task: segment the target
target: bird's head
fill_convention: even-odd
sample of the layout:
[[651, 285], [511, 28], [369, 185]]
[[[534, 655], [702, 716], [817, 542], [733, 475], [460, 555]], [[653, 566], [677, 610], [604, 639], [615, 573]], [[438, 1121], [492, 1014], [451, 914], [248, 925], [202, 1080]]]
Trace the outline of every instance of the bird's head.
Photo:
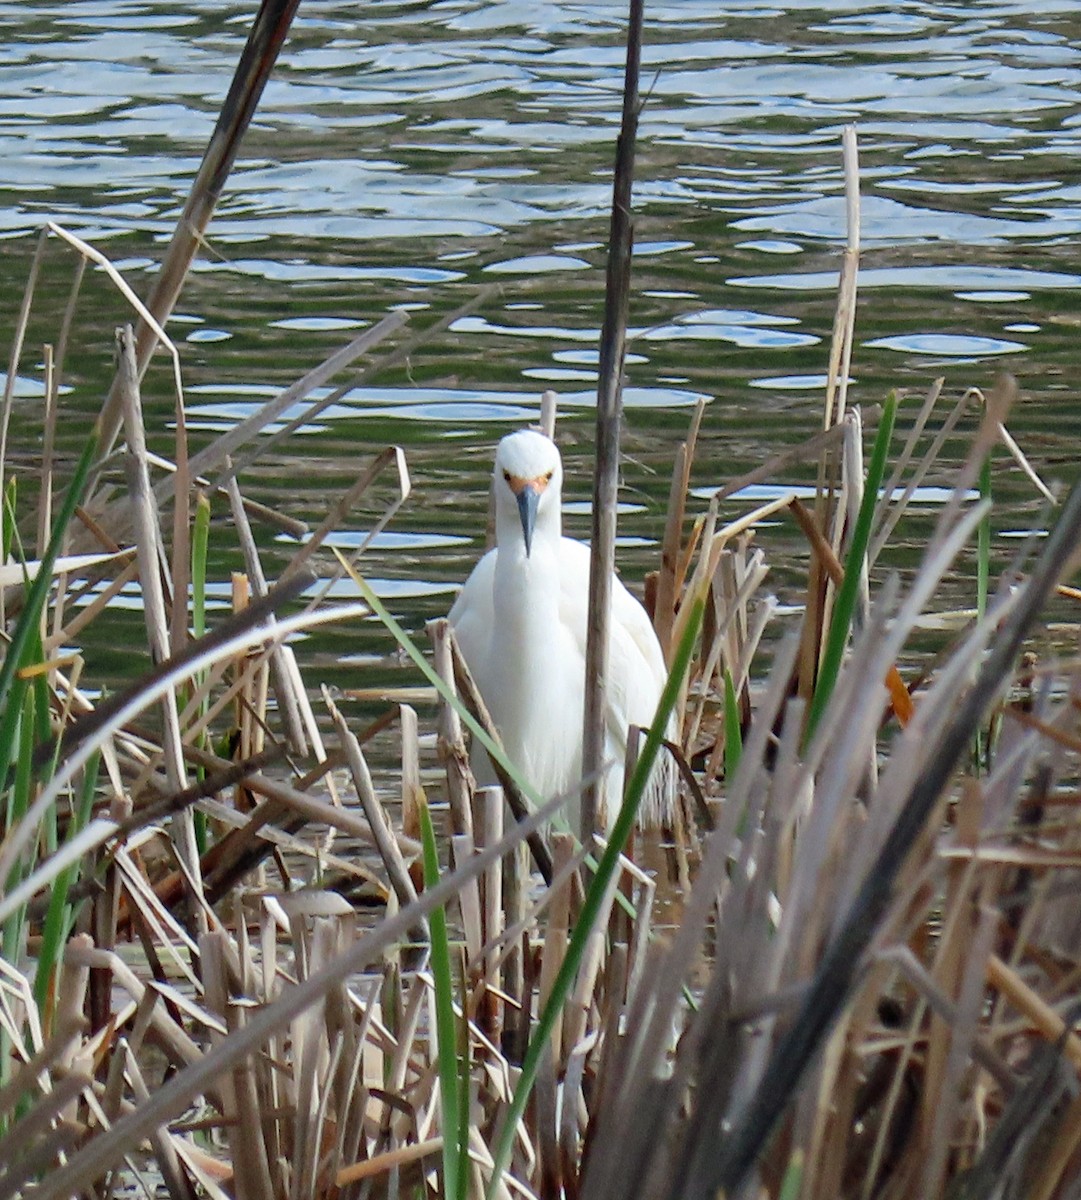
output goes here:
[[562, 464], [558, 449], [550, 439], [533, 430], [524, 430], [503, 437], [497, 449], [493, 479], [497, 515], [510, 516], [516, 509], [523, 534], [526, 554], [529, 555], [538, 519], [549, 525], [554, 525], [555, 533], [559, 537], [562, 473]]

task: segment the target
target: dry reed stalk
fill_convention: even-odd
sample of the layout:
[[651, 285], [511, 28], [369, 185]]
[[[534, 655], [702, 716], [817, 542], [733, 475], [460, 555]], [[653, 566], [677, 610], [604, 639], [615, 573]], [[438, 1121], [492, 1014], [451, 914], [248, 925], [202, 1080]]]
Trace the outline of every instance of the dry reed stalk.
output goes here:
[[178, 393], [174, 399], [175, 447], [174, 455], [176, 463], [170, 572], [173, 601], [171, 610], [170, 645], [172, 653], [182, 649], [188, 639], [188, 598], [191, 579], [191, 542], [192, 498], [189, 467], [186, 416], [182, 396]]
[[[388, 818], [375, 792], [370, 773], [359, 742], [349, 729], [344, 719], [327, 694], [323, 696], [344, 749], [356, 791], [371, 830], [374, 843], [383, 861], [391, 886], [398, 898], [399, 905], [404, 908], [416, 901], [417, 895], [405, 860]], [[417, 940], [424, 940], [423, 929], [416, 931]]]
[[[599, 346], [596, 427], [585, 666], [582, 766], [585, 783], [580, 800], [579, 840], [588, 843], [606, 806], [604, 776], [601, 772], [606, 738], [606, 690], [608, 676], [609, 628], [617, 512], [622, 383], [629, 304], [633, 244], [632, 193], [639, 108], [639, 75], [642, 45], [643, 0], [630, 0], [628, 22], [620, 136], [617, 142], [606, 272], [605, 311]], [[618, 806], [620, 797], [612, 797], [611, 804]]]
[[[124, 588], [138, 577], [139, 565], [133, 547], [128, 550], [115, 550], [116, 560], [133, 559], [106, 586], [100, 589], [94, 599], [79, 608], [75, 616], [65, 623], [66, 609], [59, 594], [54, 606], [51, 630], [43, 642], [43, 648], [47, 654], [60, 646], [74, 642], [81, 630], [91, 624], [95, 619]], [[73, 582], [70, 577], [63, 581], [62, 596], [68, 608], [78, 606], [80, 601], [91, 595], [100, 585], [100, 580], [93, 583], [84, 579], [72, 592], [71, 587]], [[111, 554], [104, 561], [108, 561], [115, 556]]]
[[[855, 320], [860, 240], [860, 212], [858, 155], [855, 127], [845, 126], [842, 137], [846, 206], [846, 244], [842, 259], [823, 410], [823, 430], [827, 431], [843, 422], [846, 415], [846, 399]], [[816, 680], [824, 633], [828, 623], [828, 584], [816, 560], [812, 559], [807, 588], [803, 641], [798, 678], [799, 695], [809, 701]], [[837, 462], [830, 449], [826, 449], [820, 462], [816, 489], [815, 516], [819, 528], [833, 527], [835, 514], [833, 493], [837, 480]]]
[[555, 429], [558, 412], [558, 397], [555, 391], [549, 389], [542, 393], [541, 400], [538, 427], [541, 432], [550, 439], [554, 441], [555, 437]]
[[337, 567], [320, 586], [309, 603], [309, 609], [313, 610], [327, 599], [334, 585], [345, 576], [354, 572], [356, 563], [372, 542], [386, 527], [410, 496], [412, 487], [404, 452], [397, 446], [389, 446], [374, 458], [357, 480], [331, 508], [324, 520], [284, 569], [281, 577], [286, 578], [295, 571], [304, 569], [308, 560], [331, 533], [340, 527], [340, 523], [356, 502], [372, 485], [389, 466], [393, 465], [396, 477], [397, 490], [395, 499], [388, 505], [357, 548], [347, 557], [335, 548]]
[[[456, 834], [467, 834], [473, 840], [473, 823], [472, 800], [475, 785], [458, 710], [443, 701], [440, 706], [440, 714], [437, 738], [437, 754], [446, 773], [447, 785], [447, 797], [452, 831]], [[457, 695], [453, 658], [453, 633], [446, 619], [441, 619], [428, 625], [428, 632], [433, 648], [434, 667], [453, 695]]]
[[[291, 753], [301, 756], [307, 753], [308, 747], [299, 711], [300, 703], [296, 682], [286, 660], [286, 647], [276, 644], [271, 651], [271, 663], [274, 673], [276, 697], [285, 727], [287, 743]], [[254, 581], [255, 595], [266, 595], [267, 582], [236, 479], [231, 477], [227, 487], [233, 521], [242, 550], [248, 577]]]
[[[497, 1002], [500, 959], [495, 947], [503, 933], [504, 908], [503, 903], [503, 872], [501, 864], [495, 864], [482, 879], [483, 891], [483, 911], [482, 944], [492, 947], [485, 956], [483, 981], [485, 989], [485, 1001], [480, 1024], [485, 1035], [498, 1045], [502, 1039], [503, 1025], [502, 1021], [503, 1009]], [[488, 788], [482, 791], [483, 802], [482, 845], [490, 845], [500, 841], [504, 832], [504, 803], [501, 789]]]
[[672, 646], [672, 630], [675, 617], [677, 597], [682, 593], [683, 577], [680, 566], [684, 556], [682, 533], [686, 512], [686, 504], [698, 433], [705, 407], [704, 400], [699, 400], [692, 417], [687, 437], [676, 449], [662, 542], [661, 561], [656, 587], [656, 594], [652, 609], [654, 626], [667, 661], [671, 660]]
[[407, 703], [400, 703], [398, 707], [398, 722], [401, 739], [401, 822], [403, 833], [415, 843], [420, 843], [420, 821], [419, 810], [425, 796], [421, 781], [419, 733], [419, 724], [416, 710]]
[[32, 304], [48, 235], [48, 229], [43, 229], [39, 236], [27, 275], [19, 310], [12, 331], [12, 346], [7, 369], [0, 418], [0, 496], [6, 495], [6, 474], [8, 459], [8, 435], [15, 387]]
[[44, 348], [45, 400], [43, 420], [43, 435], [41, 456], [40, 485], [36, 544], [38, 557], [42, 558], [45, 554], [52, 522], [53, 458], [57, 413], [56, 383], [54, 349], [52, 345], [46, 344]]
[[[159, 665], [170, 657], [170, 643], [161, 574], [162, 548], [158, 515], [150, 487], [145, 458], [145, 437], [132, 330], [126, 325], [117, 335], [119, 362], [117, 389], [128, 449], [127, 465], [129, 486], [136, 521], [136, 546], [147, 633], [153, 661]], [[179, 791], [187, 785], [176, 692], [169, 688], [163, 702], [165, 764], [170, 786]], [[184, 863], [197, 885], [199, 881], [198, 851], [189, 812], [178, 815], [177, 842]]]
[[[722, 549], [710, 589], [712, 601], [711, 626], [703, 635], [703, 650], [696, 672], [697, 703], [688, 718], [683, 740], [686, 745], [696, 746], [708, 702], [714, 697], [716, 687], [723, 694], [723, 677], [726, 670], [732, 679], [737, 696], [744, 694], [750, 661], [762, 631], [757, 622], [753, 640], [748, 637], [748, 603], [761, 587], [767, 573], [762, 552], [755, 552], [748, 563], [744, 550]], [[718, 750], [724, 750], [723, 734], [717, 741]], [[768, 619], [768, 604], [763, 619]], [[713, 773], [707, 771], [707, 782]]]

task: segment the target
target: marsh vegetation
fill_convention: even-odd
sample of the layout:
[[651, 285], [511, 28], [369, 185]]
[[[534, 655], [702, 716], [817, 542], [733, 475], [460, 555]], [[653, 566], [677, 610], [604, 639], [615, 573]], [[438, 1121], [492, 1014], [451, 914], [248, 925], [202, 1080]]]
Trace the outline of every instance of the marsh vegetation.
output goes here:
[[[1067, 1197], [1081, 1174], [1078, 1104], [1079, 854], [1076, 624], [1046, 629], [1050, 598], [1072, 606], [1081, 491], [1056, 496], [1009, 433], [1014, 381], [952, 394], [939, 380], [860, 409], [848, 403], [859, 248], [856, 138], [847, 133], [849, 220], [820, 432], [699, 502], [690, 489], [705, 409], [696, 406], [674, 460], [664, 540], [645, 596], [672, 672], [658, 719], [642, 740], [611, 840], [581, 843], [506, 760], [443, 622], [418, 646], [365, 580], [365, 547], [412, 502], [408, 459], [395, 445], [365, 461], [313, 530], [245, 495], [244, 479], [278, 443], [361, 378], [420, 349], [462, 313], [418, 329], [396, 312], [309, 369], [250, 419], [195, 449], [188, 444], [183, 361], [165, 326], [210, 214], [203, 176], [146, 304], [102, 251], [53, 221], [44, 227], [11, 340], [4, 429], [23, 361], [40, 264], [64, 264], [71, 296], [43, 353], [41, 421], [25, 445], [5, 440], [0, 751], [5, 767], [0, 854], [0, 1196], [160, 1194], [252, 1197], [482, 1196]], [[77, 460], [56, 451], [67, 346], [93, 284], [117, 290], [132, 314], [116, 334], [114, 382]], [[359, 724], [305, 653], [309, 631], [365, 621], [401, 653], [400, 684], [358, 685], [379, 716]], [[120, 649], [152, 664], [111, 694], [86, 671], [81, 646], [127, 584], [138, 583], [145, 644]], [[1041, 507], [1041, 525], [1008, 563], [990, 563], [991, 455], [1010, 459]], [[660, 840], [633, 834], [634, 810], [656, 754], [676, 755], [684, 781], [676, 819]], [[805, 604], [779, 614], [759, 529], [783, 520], [806, 545]], [[219, 178], [273, 59], [251, 54], [207, 159]], [[209, 608], [208, 533], [216, 517], [246, 567], [229, 581], [230, 613]], [[890, 547], [912, 521], [929, 478], [943, 491], [915, 567], [889, 570]], [[147, 449], [141, 392], [150, 384], [173, 396], [175, 441], [169, 461]], [[468, 739], [483, 738], [505, 773], [503, 790], [473, 787]], [[294, 538], [294, 555], [268, 579], [253, 526]], [[731, 521], [722, 516], [727, 495], [765, 481], [771, 499]], [[331, 543], [360, 507], [369, 533], [348, 557]], [[372, 747], [395, 766], [392, 787], [373, 785]], [[969, 603], [957, 607], [959, 562], [975, 562]], [[945, 461], [943, 442], [965, 434], [965, 455]], [[334, 585], [347, 578], [358, 600], [342, 602]], [[680, 737], [660, 745], [672, 711]], [[816, 473], [812, 497], [792, 484]]]

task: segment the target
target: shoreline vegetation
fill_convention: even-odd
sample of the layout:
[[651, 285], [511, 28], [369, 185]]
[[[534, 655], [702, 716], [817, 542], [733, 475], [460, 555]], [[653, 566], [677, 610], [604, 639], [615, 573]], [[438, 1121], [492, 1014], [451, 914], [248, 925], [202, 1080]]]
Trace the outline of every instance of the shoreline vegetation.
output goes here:
[[[872, 412], [847, 403], [859, 261], [859, 176], [855, 130], [843, 136], [848, 224], [821, 432], [694, 506], [689, 485], [705, 409], [700, 403], [675, 454], [664, 541], [645, 595], [672, 673], [653, 729], [643, 732], [611, 843], [578, 838], [507, 762], [444, 620], [417, 646], [363, 579], [364, 548], [411, 501], [408, 462], [398, 446], [376, 455], [313, 531], [243, 495], [244, 474], [266, 450], [358, 382], [400, 362], [462, 313], [415, 331], [398, 312], [365, 331], [237, 427], [189, 453], [182, 365], [166, 325], [297, 3], [263, 5], [154, 292], [144, 305], [103, 253], [52, 221], [43, 228], [12, 337], [1, 438], [0, 751], [5, 757], [0, 857], [0, 1197], [170, 1195], [273, 1199], [314, 1196], [866, 1198], [1067, 1197], [1081, 1176], [1081, 1018], [1079, 658], [1045, 656], [1048, 599], [1081, 600], [1070, 582], [1081, 540], [1081, 487], [1055, 497], [1007, 431], [1016, 385], [1005, 375], [986, 393], [890, 395]], [[116, 380], [75, 464], [54, 454], [66, 349], [88, 271], [124, 295], [133, 321], [116, 332]], [[326, 689], [296, 636], [321, 624], [379, 620], [410, 672], [366, 729], [352, 727], [342, 698]], [[603, 443], [594, 510], [614, 486], [627, 303], [637, 48], [633, 18], [612, 242], [626, 261], [610, 270]], [[43, 259], [67, 254], [73, 287], [44, 360], [41, 454], [34, 472], [7, 435], [14, 388]], [[79, 640], [126, 584], [138, 584], [152, 669], [113, 696], [84, 676]], [[1020, 542], [1012, 563], [990, 562], [991, 453], [1010, 453], [1043, 503], [1047, 535]], [[789, 521], [809, 545], [806, 603], [795, 621], [778, 615], [756, 526]], [[635, 807], [656, 754], [674, 754], [684, 779], [678, 818], [659, 843], [633, 833]], [[902, 578], [882, 565], [926, 478], [947, 490], [920, 562]], [[211, 512], [226, 514], [246, 569], [232, 580], [232, 614], [212, 622], [206, 602]], [[140, 393], [147, 369], [176, 396], [173, 462], [147, 452]], [[392, 492], [367, 540], [347, 559], [328, 544], [356, 506]], [[266, 578], [253, 526], [295, 537], [298, 551], [274, 581]], [[394, 796], [376, 792], [368, 762], [374, 739], [391, 737], [401, 764]], [[973, 556], [978, 566], [970, 609], [942, 611], [940, 584]], [[467, 768], [470, 736], [501, 763], [503, 788], [476, 790]], [[776, 498], [727, 523], [723, 502], [742, 488], [767, 481]], [[942, 648], [918, 678], [907, 664], [911, 641], [931, 622]], [[942, 444], [974, 412], [979, 424], [961, 465], [943, 462]], [[786, 482], [805, 464], [818, 465], [816, 496], [805, 503]], [[435, 787], [421, 741], [434, 728], [441, 774]], [[681, 727], [678, 746], [661, 744], [670, 711]], [[344, 578], [360, 599], [342, 603], [330, 589]], [[287, 408], [307, 409], [271, 434]]]

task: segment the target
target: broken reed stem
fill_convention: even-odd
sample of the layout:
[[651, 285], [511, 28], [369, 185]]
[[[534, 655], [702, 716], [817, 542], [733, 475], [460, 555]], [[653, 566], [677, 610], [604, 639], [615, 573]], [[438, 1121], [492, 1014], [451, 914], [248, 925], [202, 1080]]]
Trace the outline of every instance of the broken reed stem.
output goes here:
[[53, 458], [57, 415], [56, 404], [56, 377], [53, 347], [47, 343], [44, 348], [45, 405], [40, 477], [39, 504], [36, 550], [39, 559], [45, 554], [52, 522]]
[[[845, 126], [842, 136], [846, 205], [846, 245], [842, 259], [823, 410], [823, 430], [827, 431], [839, 425], [844, 418], [855, 320], [860, 237], [859, 228], [860, 213], [857, 145], [855, 126]], [[826, 624], [828, 583], [818, 562], [812, 559], [809, 573], [798, 682], [799, 695], [808, 703], [814, 691]], [[815, 517], [818, 528], [825, 530], [832, 524], [833, 498], [837, 477], [837, 458], [831, 447], [820, 460], [816, 490]]]
[[586, 646], [582, 770], [586, 783], [581, 798], [579, 838], [587, 845], [607, 803], [619, 807], [622, 797], [606, 799], [604, 777], [601, 772], [605, 748], [605, 699], [608, 676], [608, 641], [617, 513], [622, 380], [629, 302], [633, 244], [632, 193], [639, 108], [639, 80], [644, 0], [630, 0], [621, 130], [617, 144], [606, 277], [605, 314], [599, 349], [595, 464], [592, 509], [589, 597]]
[[[118, 363], [117, 390], [123, 416], [127, 446], [127, 472], [136, 525], [136, 545], [147, 635], [153, 660], [157, 665], [170, 657], [170, 641], [162, 578], [163, 551], [158, 514], [150, 485], [145, 453], [145, 435], [132, 329], [129, 324], [117, 332]], [[187, 786], [176, 692], [170, 688], [163, 700], [164, 743], [163, 750], [170, 787], [180, 792]], [[199, 856], [190, 812], [185, 810], [175, 819], [177, 845], [186, 868], [197, 886], [199, 879]]]
[[[275, 690], [290, 752], [299, 756], [306, 754], [308, 748], [301, 719], [296, 691], [286, 660], [286, 647], [276, 643], [271, 650], [271, 664], [274, 674]], [[233, 522], [244, 558], [247, 575], [254, 583], [255, 596], [265, 596], [267, 592], [267, 581], [235, 477], [230, 477], [227, 485]], [[272, 615], [268, 620], [268, 625], [273, 629], [274, 619]]]
[[[460, 717], [453, 705], [443, 702], [440, 706], [437, 739], [437, 752], [446, 772], [448, 806], [452, 833], [459, 835], [466, 834], [473, 840], [474, 828], [471, 800], [475, 787]], [[433, 647], [433, 661], [435, 669], [454, 695], [458, 695], [458, 685], [455, 676], [453, 650], [453, 633], [447, 620], [442, 618], [429, 624], [428, 631]]]
[[554, 442], [555, 436], [555, 428], [558, 411], [558, 396], [554, 390], [549, 389], [542, 394], [539, 421], [539, 431]]
[[672, 634], [681, 584], [680, 563], [683, 546], [682, 531], [686, 513], [686, 504], [698, 433], [705, 407], [705, 399], [699, 399], [692, 417], [687, 437], [677, 448], [672, 474], [653, 614], [653, 622], [667, 664], [673, 651]]

